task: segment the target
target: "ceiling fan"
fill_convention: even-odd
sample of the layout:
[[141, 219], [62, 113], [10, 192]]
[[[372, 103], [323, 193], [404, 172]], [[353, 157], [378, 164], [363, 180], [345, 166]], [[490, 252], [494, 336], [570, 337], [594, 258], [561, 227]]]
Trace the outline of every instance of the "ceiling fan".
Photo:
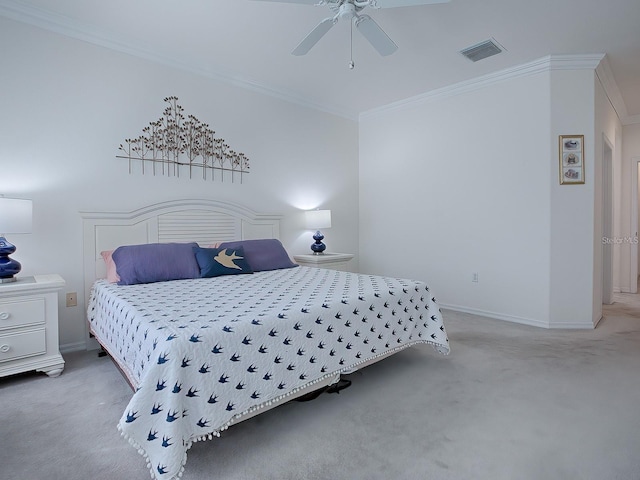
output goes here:
[[[446, 3], [450, 0], [256, 0], [284, 3], [290, 3], [321, 6], [326, 4], [334, 15], [325, 19], [316, 26], [300, 43], [292, 52], [293, 55], [305, 55], [340, 19], [351, 20], [353, 26], [364, 36], [380, 55], [385, 56], [392, 54], [399, 48], [370, 16], [359, 12], [367, 7], [376, 8], [389, 8]], [[353, 69], [353, 61], [349, 66]]]

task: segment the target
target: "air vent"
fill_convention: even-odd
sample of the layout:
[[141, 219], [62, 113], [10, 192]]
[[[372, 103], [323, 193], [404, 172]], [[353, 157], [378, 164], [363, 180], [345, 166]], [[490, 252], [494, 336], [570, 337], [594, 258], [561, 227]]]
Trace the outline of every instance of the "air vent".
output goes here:
[[472, 46], [462, 50], [460, 53], [470, 60], [474, 62], [481, 60], [500, 53], [505, 49], [500, 45], [492, 38], [488, 40]]

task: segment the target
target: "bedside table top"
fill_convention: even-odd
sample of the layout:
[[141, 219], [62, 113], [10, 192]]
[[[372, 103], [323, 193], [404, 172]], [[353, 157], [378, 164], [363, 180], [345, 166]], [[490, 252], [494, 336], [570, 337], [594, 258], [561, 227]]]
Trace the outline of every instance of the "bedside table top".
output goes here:
[[5, 283], [0, 283], [0, 295], [7, 293], [20, 292], [35, 290], [41, 291], [46, 290], [57, 290], [64, 286], [66, 282], [64, 280], [59, 274], [47, 274], [46, 275], [26, 276], [19, 276], [15, 282]]
[[350, 260], [354, 257], [354, 254], [338, 253], [328, 253], [326, 252], [322, 254], [305, 254], [293, 255], [294, 260], [298, 262], [320, 264], [340, 262], [346, 262]]

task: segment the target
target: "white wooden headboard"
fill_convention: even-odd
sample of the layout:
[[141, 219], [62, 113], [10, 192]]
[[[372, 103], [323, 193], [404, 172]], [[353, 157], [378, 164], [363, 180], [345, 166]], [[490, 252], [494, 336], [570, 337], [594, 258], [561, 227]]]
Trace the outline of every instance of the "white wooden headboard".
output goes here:
[[106, 250], [113, 250], [119, 246], [124, 245], [165, 242], [196, 242], [204, 246], [224, 241], [266, 238], [279, 238], [279, 228], [281, 215], [257, 213], [238, 205], [210, 200], [194, 200], [188, 199], [156, 203], [130, 212], [80, 212], [83, 222], [84, 298], [87, 306], [92, 284], [96, 279], [105, 277], [106, 269], [100, 253]]

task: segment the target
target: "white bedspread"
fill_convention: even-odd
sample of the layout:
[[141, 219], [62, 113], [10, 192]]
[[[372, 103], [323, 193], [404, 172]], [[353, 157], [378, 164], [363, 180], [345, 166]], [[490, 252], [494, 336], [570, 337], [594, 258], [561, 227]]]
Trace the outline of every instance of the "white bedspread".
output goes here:
[[187, 452], [193, 442], [217, 435], [235, 420], [274, 400], [291, 394], [312, 383], [353, 370], [368, 360], [421, 342], [432, 344], [439, 353], [449, 354], [448, 341], [439, 308], [427, 285], [421, 282], [303, 267], [259, 273], [118, 287], [101, 279], [94, 284], [88, 310], [91, 330], [119, 364], [136, 390], [118, 425], [122, 433], [147, 458], [153, 477], [164, 480], [179, 478], [184, 468]]

